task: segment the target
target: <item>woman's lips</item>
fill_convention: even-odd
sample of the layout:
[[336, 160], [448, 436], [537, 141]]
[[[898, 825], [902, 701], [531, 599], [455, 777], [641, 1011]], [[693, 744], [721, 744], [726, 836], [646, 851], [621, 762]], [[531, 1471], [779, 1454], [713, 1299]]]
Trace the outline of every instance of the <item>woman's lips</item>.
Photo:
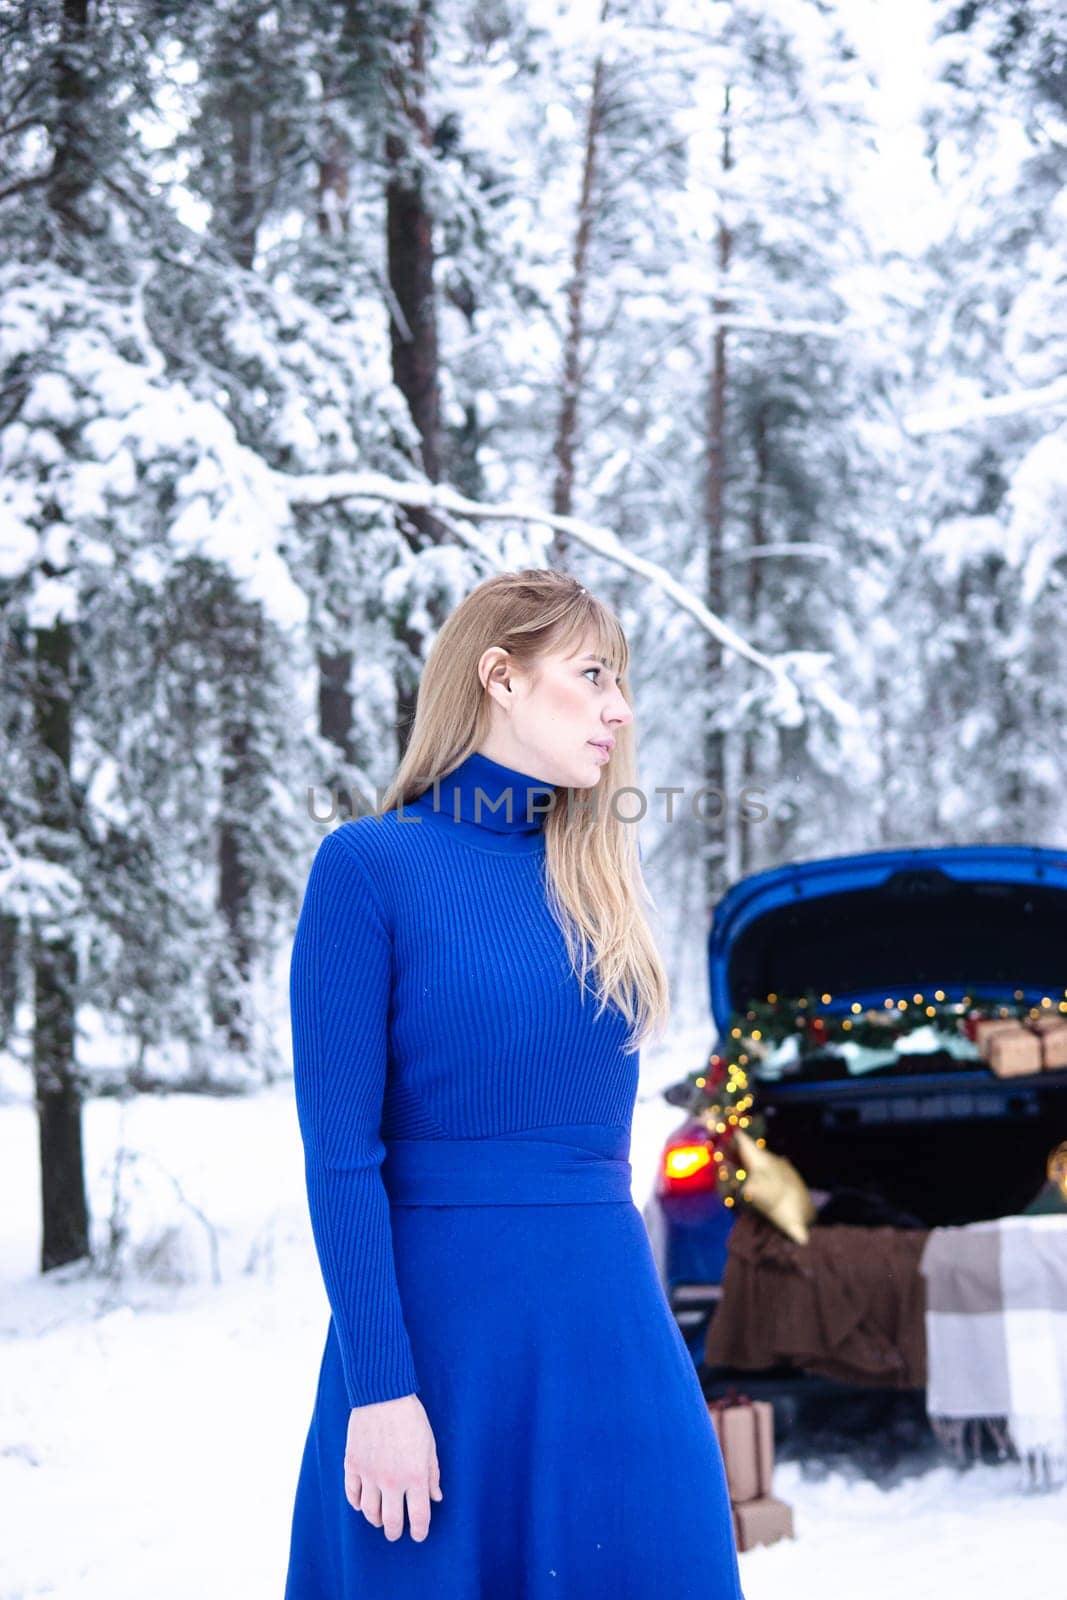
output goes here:
[[594, 749], [598, 751], [604, 755], [605, 759], [609, 758], [612, 752], [610, 747], [605, 743], [601, 743], [597, 741], [588, 741]]

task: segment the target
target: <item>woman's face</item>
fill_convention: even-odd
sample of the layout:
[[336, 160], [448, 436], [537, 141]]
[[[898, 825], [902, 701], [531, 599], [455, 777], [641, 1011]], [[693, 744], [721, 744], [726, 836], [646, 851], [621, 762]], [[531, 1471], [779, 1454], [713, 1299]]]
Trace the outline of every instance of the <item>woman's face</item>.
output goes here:
[[533, 675], [515, 669], [506, 655], [494, 649], [485, 653], [482, 670], [493, 669], [486, 681], [495, 704], [505, 708], [505, 714], [494, 718], [493, 730], [480, 748], [486, 756], [549, 783], [576, 788], [596, 787], [619, 729], [633, 720], [633, 713], [619, 687], [618, 680], [596, 653], [595, 633], [590, 630], [576, 647], [542, 656]]

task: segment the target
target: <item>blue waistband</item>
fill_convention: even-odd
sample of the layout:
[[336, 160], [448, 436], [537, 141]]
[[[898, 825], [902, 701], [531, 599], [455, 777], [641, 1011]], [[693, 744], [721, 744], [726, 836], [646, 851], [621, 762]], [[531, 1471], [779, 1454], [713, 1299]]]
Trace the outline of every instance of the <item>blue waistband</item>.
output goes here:
[[501, 1136], [467, 1139], [386, 1139], [381, 1173], [390, 1202], [393, 1206], [517, 1204], [559, 1204], [632, 1201], [632, 1170], [628, 1156], [629, 1134], [627, 1129], [580, 1125], [528, 1130]]

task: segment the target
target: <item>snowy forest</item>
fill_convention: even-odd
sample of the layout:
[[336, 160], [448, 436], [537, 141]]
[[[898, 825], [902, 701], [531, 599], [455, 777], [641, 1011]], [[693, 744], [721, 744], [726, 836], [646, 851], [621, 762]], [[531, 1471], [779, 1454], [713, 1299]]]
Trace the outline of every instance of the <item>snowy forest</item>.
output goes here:
[[643, 786], [710, 787], [720, 805], [648, 805], [643, 847], [681, 1002], [702, 1003], [701, 927], [721, 890], [746, 871], [839, 848], [986, 840], [1054, 843], [1062, 836], [1066, 667], [1058, 641], [1065, 531], [1064, 37], [1046, 0], [885, 8], [799, 0], [730, 4], [129, 4], [61, 3], [3, 7], [2, 508], [3, 794], [0, 812], [2, 1024], [16, 1056], [33, 1066], [60, 1162], [86, 1088], [266, 1081], [283, 1069], [277, 978], [312, 848], [334, 806], [366, 811], [396, 767], [433, 630], [475, 582], [497, 568], [546, 563], [574, 570], [617, 608], [631, 639]]
[[85, 1107], [171, 1092], [262, 1099], [289, 1073], [285, 970], [309, 860], [331, 819], [372, 810], [403, 752], [423, 661], [444, 616], [492, 571], [545, 564], [573, 572], [618, 612], [630, 642], [642, 789], [641, 845], [679, 1020], [707, 1025], [706, 932], [716, 899], [747, 872], [842, 851], [944, 843], [1060, 844], [1067, 821], [1067, 645], [1060, 638], [1067, 561], [1067, 27], [1048, 0], [0, 0], [0, 1100], [33, 1111], [40, 1167], [8, 1145], [5, 1260], [29, 1238], [43, 1272], [124, 1248], [119, 1162], [100, 1216], [86, 1191]]
[[[1058, 627], [1067, 535], [1064, 34], [1050, 0], [881, 5], [813, 0], [475, 4], [422, 0], [208, 4], [9, 0], [1, 7], [0, 562], [4, 776], [0, 813], [0, 1027], [12, 1058], [34, 1071], [55, 1161], [76, 1163], [77, 1100], [93, 1088], [257, 1084], [285, 1071], [278, 979], [322, 818], [370, 809], [400, 757], [424, 654], [442, 618], [493, 569], [545, 563], [572, 570], [616, 608], [630, 636], [643, 790], [643, 853], [681, 1013], [706, 1006], [702, 938], [715, 898], [744, 872], [841, 848], [985, 841], [1055, 843], [1063, 836], [1067, 667]], [[80, 1222], [58, 1216], [51, 1263], [80, 1248]], [[674, 814], [658, 785], [685, 790]]]

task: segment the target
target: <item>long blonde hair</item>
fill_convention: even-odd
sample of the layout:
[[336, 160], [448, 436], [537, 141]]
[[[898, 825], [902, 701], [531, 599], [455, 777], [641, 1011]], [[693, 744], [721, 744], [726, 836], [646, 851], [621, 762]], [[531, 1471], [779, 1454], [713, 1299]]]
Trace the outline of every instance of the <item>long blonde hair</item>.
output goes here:
[[[447, 618], [432, 645], [421, 677], [409, 744], [381, 804], [383, 813], [416, 799], [478, 748], [489, 732], [491, 698], [479, 679], [477, 665], [485, 649], [501, 646], [520, 668], [535, 671], [538, 657], [577, 642], [588, 628], [594, 630], [598, 652], [620, 676], [622, 696], [633, 706], [628, 683], [629, 649], [623, 629], [614, 612], [568, 575], [549, 568], [496, 574], [478, 585]], [[584, 990], [590, 970], [595, 971], [600, 1012], [613, 1000], [631, 1026], [625, 1053], [638, 1050], [648, 1035], [665, 1027], [670, 1011], [668, 982], [644, 908], [652, 902], [641, 873], [635, 824], [620, 818], [610, 800], [615, 790], [635, 787], [635, 742], [632, 722], [616, 730], [616, 742], [596, 790], [583, 792], [584, 803], [564, 803], [557, 787], [555, 805], [544, 817], [546, 874], [550, 905], [562, 930], [573, 968]]]

